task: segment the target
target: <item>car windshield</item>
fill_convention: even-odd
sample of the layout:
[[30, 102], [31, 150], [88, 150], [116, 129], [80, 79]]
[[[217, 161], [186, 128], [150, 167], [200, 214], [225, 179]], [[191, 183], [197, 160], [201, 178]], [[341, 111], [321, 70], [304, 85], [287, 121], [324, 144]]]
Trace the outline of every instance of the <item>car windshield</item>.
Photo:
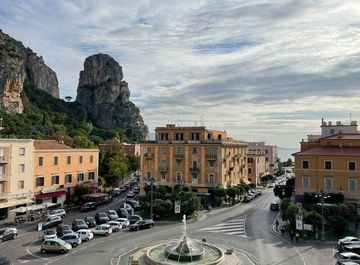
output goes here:
[[81, 220], [79, 220], [75, 221], [76, 224], [79, 225], [85, 223]]
[[55, 234], [55, 231], [51, 230], [48, 230], [46, 231], [45, 232], [46, 235], [51, 235]]
[[6, 230], [0, 230], [0, 235], [2, 235], [5, 231]]
[[86, 221], [94, 221], [94, 218], [90, 217], [88, 217], [87, 216]]

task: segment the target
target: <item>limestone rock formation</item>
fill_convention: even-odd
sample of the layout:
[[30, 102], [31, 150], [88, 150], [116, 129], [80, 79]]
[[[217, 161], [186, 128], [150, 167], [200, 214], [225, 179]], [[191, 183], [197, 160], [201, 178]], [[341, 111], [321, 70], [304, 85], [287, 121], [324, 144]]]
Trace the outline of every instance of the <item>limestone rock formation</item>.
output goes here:
[[0, 108], [9, 113], [22, 113], [23, 109], [21, 98], [21, 93], [25, 82], [31, 83], [38, 88], [47, 92], [55, 97], [59, 97], [58, 81], [55, 72], [45, 65], [41, 57], [38, 57], [30, 48], [25, 48], [21, 42], [16, 40], [5, 34], [0, 29]]
[[84, 63], [84, 70], [80, 72], [79, 84], [77, 90], [77, 97], [76, 101], [80, 103], [87, 112], [90, 119], [98, 126], [104, 128], [109, 129], [117, 127], [123, 129], [123, 131], [131, 133], [136, 136], [138, 141], [142, 141], [146, 139], [148, 134], [148, 128], [144, 123], [138, 108], [129, 100], [130, 92], [127, 82], [123, 81], [123, 77], [122, 66], [110, 56], [106, 54], [96, 54], [87, 58]]

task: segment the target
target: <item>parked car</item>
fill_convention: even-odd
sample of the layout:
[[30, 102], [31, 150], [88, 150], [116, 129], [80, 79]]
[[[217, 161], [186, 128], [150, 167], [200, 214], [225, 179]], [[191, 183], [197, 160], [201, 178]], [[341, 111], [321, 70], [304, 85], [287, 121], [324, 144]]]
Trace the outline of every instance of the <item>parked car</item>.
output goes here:
[[127, 218], [129, 215], [128, 211], [124, 208], [119, 208], [117, 211], [118, 216], [123, 218]]
[[244, 196], [244, 197], [242, 201], [242, 202], [247, 203], [251, 201], [251, 198], [248, 196]]
[[77, 231], [77, 233], [80, 237], [83, 242], [86, 242], [92, 239], [94, 235], [92, 231], [88, 229], [81, 229]]
[[96, 226], [97, 224], [94, 218], [95, 217], [88, 216], [87, 218], [86, 216], [84, 220], [85, 222], [88, 226], [90, 228], [92, 228]]
[[86, 223], [83, 219], [74, 219], [72, 222], [72, 230], [75, 231], [79, 230], [80, 229], [88, 229], [88, 225]]
[[270, 204], [270, 210], [273, 211], [278, 211], [280, 209], [279, 204], [280, 203], [274, 202]]
[[116, 211], [114, 210], [108, 210], [106, 213], [110, 220], [114, 220], [118, 218], [119, 218], [119, 217]]
[[62, 240], [57, 238], [58, 239], [49, 239], [44, 241], [41, 245], [41, 250], [40, 248], [41, 253], [52, 252], [58, 252], [62, 254], [67, 252], [72, 249], [72, 246], [66, 242]]
[[128, 218], [130, 225], [136, 223], [137, 221], [142, 220], [142, 217], [138, 215], [130, 215]]
[[106, 213], [100, 212], [101, 213], [96, 213], [95, 218], [95, 222], [96, 220], [97, 224], [101, 224], [106, 223], [110, 220], [108, 216], [107, 217]]
[[0, 255], [0, 265], [11, 265], [13, 264], [9, 258], [5, 256]]
[[128, 204], [136, 211], [141, 210], [142, 207], [141, 207], [139, 202], [135, 200], [128, 200], [130, 199], [126, 200], [126, 204]]
[[341, 246], [339, 248], [339, 252], [350, 252], [355, 253], [360, 255], [360, 244], [355, 244], [351, 242], [349, 243], [345, 243], [341, 244]]
[[58, 238], [57, 237], [55, 230], [45, 230], [43, 234], [43, 240], [52, 239]]
[[131, 188], [130, 187], [130, 185], [131, 184], [128, 183], [124, 184], [124, 187], [127, 189]]
[[129, 191], [126, 196], [128, 197], [126, 198], [134, 198], [135, 197], [135, 193], [133, 191]]
[[129, 229], [132, 230], [139, 230], [153, 227], [154, 226], [154, 222], [151, 220], [138, 220], [138, 221], [134, 223], [129, 225]]
[[106, 224], [102, 224], [98, 226], [93, 229], [92, 231], [94, 235], [100, 235], [107, 236], [111, 234], [112, 233], [112, 229], [110, 225]]
[[354, 262], [358, 264], [360, 264], [360, 255], [356, 254], [357, 253], [348, 252], [344, 252], [342, 253], [338, 253], [338, 255], [336, 255], [337, 264], [343, 264], [341, 263], [346, 262], [350, 261]]
[[123, 206], [123, 208], [125, 208], [129, 215], [133, 215], [134, 214], [134, 210], [132, 206], [130, 204], [124, 203]]
[[58, 209], [54, 210], [51, 210], [49, 214], [48, 213], [47, 217], [51, 217], [58, 216], [62, 218], [64, 218], [66, 215], [66, 213], [64, 209]]
[[47, 218], [44, 222], [40, 223], [41, 227], [42, 225], [42, 230], [45, 230], [49, 228], [54, 227], [62, 223], [62, 218], [59, 216], [55, 216]]
[[341, 244], [351, 242], [356, 242], [360, 241], [360, 239], [356, 237], [352, 236], [347, 236], [338, 240], [338, 246], [339, 248]]
[[128, 189], [126, 187], [122, 186], [123, 187], [119, 187], [119, 191], [122, 193], [126, 191]]
[[108, 196], [108, 197], [100, 201], [96, 202], [97, 207], [98, 206], [105, 205], [111, 202], [112, 200], [113, 202], [113, 199], [111, 195]]
[[125, 228], [129, 226], [130, 224], [128, 219], [126, 218], [119, 218], [114, 221], [116, 221], [121, 223], [123, 229], [124, 228]]
[[116, 221], [110, 221], [106, 224], [109, 224], [111, 227], [113, 232], [117, 232], [121, 230], [122, 228], [122, 224], [120, 222]]
[[112, 197], [117, 197], [121, 195], [122, 191], [120, 191], [120, 188], [115, 188], [112, 193]]
[[64, 236], [66, 234], [73, 233], [73, 231], [69, 225], [64, 224], [57, 226], [56, 233], [58, 237], [60, 237]]
[[84, 204], [80, 209], [81, 213], [82, 212], [92, 211], [97, 209], [97, 204], [94, 202], [88, 202]]
[[268, 187], [271, 188], [275, 188], [275, 183], [272, 183], [268, 184]]
[[68, 243], [74, 248], [78, 246], [82, 242], [80, 237], [79, 234], [75, 233], [71, 233], [64, 235], [65, 236], [61, 237], [61, 239]]
[[4, 228], [0, 229], [0, 242], [2, 242], [12, 239], [16, 239], [16, 238], [18, 234], [18, 232], [16, 228]]
[[138, 186], [134, 186], [136, 187], [133, 187], [133, 191], [136, 195], [137, 194], [140, 192], [140, 188]]

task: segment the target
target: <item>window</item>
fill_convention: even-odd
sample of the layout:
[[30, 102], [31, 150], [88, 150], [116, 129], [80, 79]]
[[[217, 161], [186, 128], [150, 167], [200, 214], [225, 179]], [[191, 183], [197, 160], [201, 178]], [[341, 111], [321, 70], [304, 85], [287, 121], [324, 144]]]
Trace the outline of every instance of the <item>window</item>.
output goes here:
[[67, 156], [67, 164], [71, 164], [71, 156]]
[[303, 186], [302, 184], [303, 188], [310, 188], [310, 178], [308, 177], [304, 177], [302, 178]]
[[59, 184], [59, 176], [58, 175], [54, 175], [53, 177], [52, 175], [52, 185], [57, 184]]
[[250, 168], [248, 168], [248, 174], [252, 174], [252, 169]]
[[191, 140], [199, 140], [200, 138], [200, 134], [198, 133], [191, 133]]
[[0, 183], [0, 193], [3, 193], [5, 189], [4, 187], [4, 183]]
[[66, 174], [65, 177], [65, 183], [71, 183], [72, 181], [72, 174]]
[[161, 133], [160, 136], [160, 140], [164, 140], [167, 141], [168, 139], [168, 133]]
[[89, 172], [88, 175], [88, 180], [94, 180], [95, 179], [94, 172]]
[[249, 158], [247, 159], [248, 161], [246, 162], [250, 163], [253, 163], [253, 158]]
[[181, 160], [177, 160], [176, 162], [177, 168], [181, 168], [182, 164], [182, 161]]
[[79, 156], [79, 164], [82, 164], [83, 162], [83, 156]]
[[58, 156], [55, 156], [54, 159], [54, 165], [58, 165]]
[[165, 155], [166, 153], [166, 147], [162, 147], [161, 150], [162, 155]]
[[90, 155], [90, 163], [93, 163], [93, 157], [94, 159], [93, 155]]
[[214, 152], [215, 154], [214, 149], [215, 148], [209, 148], [209, 154], [210, 156], [214, 156]]
[[182, 152], [181, 148], [177, 148], [177, 154], [180, 155], [182, 154]]
[[181, 172], [177, 172], [176, 175], [176, 181], [178, 182], [182, 180], [182, 173]]
[[302, 163], [302, 168], [304, 169], [308, 169], [309, 167], [309, 161], [307, 160], [303, 160]]
[[348, 182], [348, 190], [354, 192], [358, 191], [357, 190], [356, 179], [349, 179]]
[[151, 178], [151, 172], [149, 171], [145, 172], [147, 173], [147, 179], [150, 180]]
[[335, 130], [334, 129], [330, 129], [330, 133], [331, 135], [335, 134]]
[[18, 171], [19, 173], [23, 173], [25, 170], [25, 164], [19, 164]]
[[36, 180], [36, 187], [43, 186], [44, 186], [44, 177], [37, 177]]
[[209, 161], [209, 166], [210, 168], [214, 168], [215, 161]]
[[270, 150], [266, 149], [265, 150], [265, 154], [266, 154], [270, 153], [268, 151]]
[[18, 190], [24, 189], [24, 181], [22, 180], [23, 181], [18, 181]]
[[268, 162], [269, 158], [268, 160], [268, 157], [265, 157], [265, 161]]
[[175, 140], [179, 141], [183, 141], [183, 133], [175, 133]]
[[208, 176], [208, 182], [210, 183], [214, 183], [214, 174], [212, 173], [211, 172]]
[[210, 132], [207, 136], [208, 141], [209, 140], [212, 140], [213, 138], [213, 134], [210, 134]]
[[333, 179], [331, 178], [325, 178], [325, 189], [330, 190], [334, 189], [333, 188]]
[[84, 181], [84, 174], [82, 173], [78, 173], [78, 182], [80, 182]]
[[166, 181], [166, 175], [167, 174], [163, 173], [161, 175], [161, 181]]
[[43, 166], [43, 157], [39, 157], [38, 160], [38, 166]]
[[197, 154], [197, 148], [192, 148], [192, 154]]
[[332, 168], [332, 161], [325, 161], [324, 168], [325, 166], [325, 170], [331, 170]]
[[25, 156], [25, 148], [20, 148], [19, 151], [19, 155], [21, 156]]
[[197, 173], [196, 175], [195, 172], [192, 176], [192, 182], [196, 183], [198, 179]]
[[348, 170], [351, 171], [355, 171], [356, 169], [356, 163], [353, 161], [349, 161], [348, 164]]

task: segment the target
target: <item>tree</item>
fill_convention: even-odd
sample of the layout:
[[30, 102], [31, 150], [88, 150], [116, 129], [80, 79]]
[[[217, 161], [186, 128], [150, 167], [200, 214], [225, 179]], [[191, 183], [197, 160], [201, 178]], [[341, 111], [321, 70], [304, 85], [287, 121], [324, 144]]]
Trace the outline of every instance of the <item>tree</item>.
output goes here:
[[232, 202], [233, 203], [234, 203], [236, 195], [237, 195], [237, 189], [233, 187], [229, 187], [226, 191], [226, 194], [231, 198]]
[[87, 187], [83, 185], [77, 184], [75, 187], [74, 191], [74, 195], [77, 197], [77, 201], [81, 201], [82, 199], [82, 195], [84, 195], [88, 194], [88, 187]]
[[288, 207], [286, 211], [284, 216], [284, 220], [288, 220], [292, 228], [295, 229], [296, 225], [295, 222], [296, 214], [300, 213], [300, 208], [296, 205], [292, 203], [288, 206]]
[[197, 197], [195, 193], [191, 192], [185, 192], [183, 191], [179, 193], [179, 198], [181, 202], [181, 207], [182, 213], [186, 215], [190, 215], [192, 214], [199, 209], [200, 209], [201, 204], [198, 197]]
[[129, 155], [127, 156], [129, 165], [129, 170], [134, 172], [140, 169], [140, 156], [136, 155]]
[[154, 200], [153, 201], [153, 213], [156, 215], [154, 216], [164, 217], [173, 214], [173, 203], [169, 200], [156, 199]]

